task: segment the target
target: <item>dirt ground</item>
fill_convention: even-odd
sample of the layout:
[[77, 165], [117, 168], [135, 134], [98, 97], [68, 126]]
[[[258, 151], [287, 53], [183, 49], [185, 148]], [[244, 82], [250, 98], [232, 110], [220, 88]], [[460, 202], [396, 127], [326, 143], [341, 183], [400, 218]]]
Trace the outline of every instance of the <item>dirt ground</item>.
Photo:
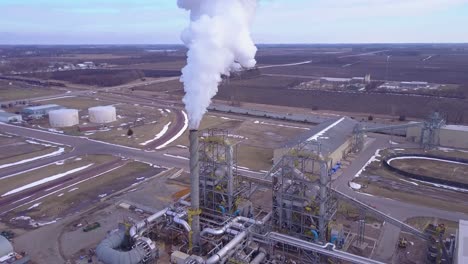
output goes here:
[[33, 153], [41, 151], [46, 149], [46, 147], [42, 145], [36, 144], [30, 144], [26, 142], [23, 138], [17, 136], [9, 135], [0, 136], [0, 163], [4, 164], [9, 162], [3, 162], [3, 159], [6, 159], [14, 157], [23, 155], [29, 153]]
[[5, 101], [25, 99], [38, 97], [52, 95], [60, 93], [60, 91], [47, 88], [29, 85], [22, 82], [0, 80], [0, 102]]
[[[372, 162], [359, 177], [355, 178], [354, 181], [362, 185], [361, 191], [366, 193], [398, 200], [442, 209], [451, 211], [468, 212], [468, 192], [459, 191], [437, 187], [429, 184], [404, 178], [403, 176], [391, 172], [384, 167], [381, 162], [382, 158], [392, 153], [419, 154], [426, 153], [420, 149], [395, 150], [387, 149], [380, 152], [381, 157], [376, 161]], [[427, 152], [433, 155], [437, 155], [449, 157], [466, 157], [467, 153], [458, 151], [440, 150], [435, 150]], [[450, 177], [450, 175], [445, 174], [441, 174], [440, 177]]]
[[[237, 153], [238, 165], [254, 170], [268, 170], [272, 165], [273, 151], [291, 138], [295, 137], [307, 131], [312, 126], [290, 122], [279, 122], [268, 120], [247, 118], [242, 116], [214, 114], [210, 113], [203, 117], [200, 127], [200, 131], [212, 128], [228, 130], [228, 138], [230, 142], [237, 145]], [[182, 136], [171, 145], [172, 147], [179, 146], [188, 146], [188, 132], [185, 132]], [[182, 151], [173, 149], [168, 151], [177, 153]]]
[[429, 176], [434, 178], [438, 178], [450, 180], [464, 183], [468, 183], [468, 165], [463, 165], [440, 161], [430, 160], [415, 159], [413, 160], [394, 160], [391, 165], [404, 171], [421, 175]]

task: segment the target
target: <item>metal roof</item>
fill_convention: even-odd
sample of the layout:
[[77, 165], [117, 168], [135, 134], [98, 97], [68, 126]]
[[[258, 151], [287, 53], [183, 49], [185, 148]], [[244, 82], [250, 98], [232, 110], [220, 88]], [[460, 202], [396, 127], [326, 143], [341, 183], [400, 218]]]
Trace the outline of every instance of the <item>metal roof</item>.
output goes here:
[[457, 257], [457, 261], [456, 263], [460, 264], [464, 263], [468, 263], [468, 221], [464, 220], [460, 220], [459, 222], [459, 226], [457, 246], [457, 253], [456, 251]]
[[343, 117], [341, 118], [324, 122], [314, 127], [310, 130], [289, 141], [281, 147], [284, 148], [291, 148], [297, 145], [306, 141], [314, 140], [318, 140], [321, 144], [321, 151], [323, 155], [327, 156], [334, 152], [338, 148], [344, 144], [352, 135], [355, 127], [358, 122], [348, 117]]
[[442, 129], [453, 130], [459, 131], [463, 131], [468, 132], [468, 126], [456, 125], [446, 125], [442, 127]]
[[21, 116], [21, 115], [13, 113], [4, 112], [0, 112], [0, 117], [5, 117], [9, 118], [7, 117], [12, 117]]
[[58, 107], [63, 107], [56, 104], [47, 104], [45, 105], [33, 106], [29, 107], [25, 107], [24, 110], [28, 110], [33, 111], [46, 109]]
[[11, 243], [4, 237], [0, 235], [0, 257], [3, 257], [13, 252], [13, 247]]

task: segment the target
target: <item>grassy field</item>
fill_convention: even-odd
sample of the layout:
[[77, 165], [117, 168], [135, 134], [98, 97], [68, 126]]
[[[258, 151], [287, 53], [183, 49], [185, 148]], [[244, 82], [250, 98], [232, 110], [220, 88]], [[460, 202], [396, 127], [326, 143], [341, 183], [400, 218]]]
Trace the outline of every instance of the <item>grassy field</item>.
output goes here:
[[[45, 218], [52, 218], [60, 217], [73, 212], [86, 208], [95, 204], [103, 197], [113, 193], [129, 186], [136, 182], [138, 177], [143, 173], [151, 176], [158, 173], [148, 165], [140, 162], [129, 162], [121, 167], [91, 180], [82, 183], [64, 190], [59, 193], [50, 196], [40, 201], [42, 203], [37, 207], [28, 211], [30, 205], [26, 205], [16, 210], [14, 214], [26, 214], [30, 216], [34, 219]], [[153, 173], [147, 174], [152, 171]]]
[[49, 154], [58, 150], [57, 148], [53, 148], [49, 147], [47, 148], [43, 148], [36, 151], [28, 152], [23, 153], [25, 154], [14, 155], [16, 156], [10, 156], [7, 158], [0, 159], [0, 165], [1, 165], [18, 162], [19, 161], [32, 158], [41, 156]]
[[45, 178], [72, 170], [81, 167], [91, 164], [94, 164], [88, 168], [92, 168], [115, 159], [115, 157], [102, 155], [88, 155], [90, 156], [85, 156], [80, 159], [69, 159], [65, 160], [63, 164], [59, 163], [54, 163], [45, 167], [25, 173], [16, 175], [12, 177], [0, 180], [0, 195], [5, 193], [13, 189], [18, 188], [27, 184], [38, 181]]
[[[402, 201], [441, 209], [449, 211], [456, 211], [468, 213], [468, 205], [466, 202], [468, 198], [468, 194], [464, 192], [459, 192], [436, 187], [406, 178], [390, 171], [385, 168], [380, 161], [375, 161], [366, 167], [365, 171], [353, 181], [360, 184], [364, 187], [360, 191], [374, 195]], [[421, 154], [426, 152], [419, 149], [410, 149], [399, 151], [395, 151], [391, 149], [380, 151], [381, 156], [379, 160], [386, 156], [396, 152], [408, 154]], [[449, 157], [465, 157], [468, 153], [465, 153], [456, 151], [450, 152], [438, 150], [433, 150], [426, 153]], [[446, 178], [451, 177], [448, 173], [443, 173], [439, 176]]]
[[63, 92], [50, 89], [42, 87], [36, 87], [24, 85], [21, 85], [14, 83], [11, 86], [7, 81], [0, 80], [0, 101], [6, 101], [24, 99], [39, 97], [52, 95], [56, 94], [63, 93]]
[[468, 183], [468, 165], [464, 165], [445, 162], [432, 160], [413, 159], [411, 160], [406, 159], [404, 160], [396, 160], [392, 161], [392, 166], [408, 172], [427, 176], [465, 183]]
[[19, 155], [22, 155], [27, 153], [39, 151], [45, 149], [45, 146], [34, 144], [29, 144], [25, 142], [22, 138], [15, 136], [0, 136], [0, 160]]
[[114, 103], [111, 102], [102, 100], [95, 100], [92, 98], [74, 97], [70, 97], [72, 98], [63, 98], [52, 100], [48, 100], [42, 103], [52, 104], [56, 104], [61, 105], [65, 107], [70, 108], [81, 110], [86, 110], [90, 107], [106, 105], [110, 105]]

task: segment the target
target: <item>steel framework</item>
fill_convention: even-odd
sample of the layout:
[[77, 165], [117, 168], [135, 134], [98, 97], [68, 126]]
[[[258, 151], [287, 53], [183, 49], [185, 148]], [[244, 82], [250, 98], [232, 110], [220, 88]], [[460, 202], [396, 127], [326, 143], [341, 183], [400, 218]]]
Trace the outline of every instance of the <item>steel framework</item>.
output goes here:
[[335, 214], [337, 209], [336, 199], [332, 196], [331, 189], [331, 177], [328, 167], [328, 162], [320, 155], [320, 144], [317, 142], [308, 142], [292, 150], [280, 160], [277, 170], [272, 172], [273, 204], [273, 212], [272, 221], [273, 229], [279, 232], [288, 234], [301, 239], [325, 243], [327, 241], [328, 225]]

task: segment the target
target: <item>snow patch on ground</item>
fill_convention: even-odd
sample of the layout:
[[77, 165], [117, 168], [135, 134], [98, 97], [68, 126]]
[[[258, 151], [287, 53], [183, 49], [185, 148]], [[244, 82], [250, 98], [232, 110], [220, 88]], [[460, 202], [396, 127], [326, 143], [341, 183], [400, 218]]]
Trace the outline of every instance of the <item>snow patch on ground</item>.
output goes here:
[[176, 147], [184, 149], [188, 149], [188, 147], [183, 145], [176, 145]]
[[51, 153], [40, 156], [35, 157], [18, 161], [17, 162], [0, 165], [0, 169], [6, 168], [12, 166], [14, 166], [37, 160], [45, 158], [59, 155], [63, 153], [64, 152], [64, 148], [59, 148], [58, 150]]
[[260, 124], [264, 125], [275, 126], [289, 128], [299, 129], [306, 130], [310, 130], [310, 128], [303, 127], [299, 127], [295, 126], [281, 124], [269, 123], [261, 121], [256, 120], [255, 122], [254, 120], [254, 124]]
[[365, 171], [365, 168], [373, 162], [375, 161], [379, 161], [379, 159], [377, 158], [381, 157], [380, 152], [382, 150], [378, 149], [377, 149], [374, 155], [375, 156], [372, 156], [360, 170], [356, 173], [355, 178], [360, 176], [363, 171]]
[[61, 193], [56, 196], [60, 197], [64, 195], [64, 194], [65, 193]]
[[162, 154], [165, 156], [179, 159], [188, 160], [189, 160], [189, 158], [181, 156], [175, 155], [173, 155], [165, 153], [166, 154]]
[[360, 184], [352, 182], [349, 182], [349, 186], [353, 189], [356, 190], [360, 190], [362, 187]]
[[166, 109], [164, 110], [168, 113], [171, 113], [171, 110], [170, 109]]
[[418, 180], [415, 179], [415, 181], [416, 181], [430, 185], [440, 188], [451, 190], [462, 192], [468, 193], [468, 189], [459, 188], [451, 186], [440, 184], [434, 183]]
[[188, 117], [187, 115], [183, 110], [182, 113], [184, 117], [184, 125], [182, 129], [172, 138], [168, 140], [168, 141], [157, 147], [155, 148], [158, 150], [165, 147], [171, 143], [176, 140], [185, 132], [188, 127]]
[[392, 145], [399, 145], [399, 143], [395, 142], [390, 140], [389, 143]]
[[20, 216], [10, 219], [10, 222], [25, 222], [32, 227], [41, 227], [43, 226], [52, 224], [57, 222], [60, 219], [53, 220], [48, 222], [44, 222], [36, 221], [30, 217], [28, 216]]
[[99, 198], [103, 198], [107, 196], [107, 193], [102, 194], [98, 195]]
[[446, 152], [457, 151], [461, 152], [468, 153], [468, 150], [453, 149], [451, 148], [442, 147], [438, 147], [439, 150]]
[[455, 164], [468, 166], [468, 164], [461, 162], [447, 160], [435, 158], [426, 157], [414, 156], [404, 156], [402, 157], [398, 157], [392, 158], [388, 160], [388, 162], [390, 165], [392, 161], [397, 160], [413, 159], [418, 160], [431, 160]]
[[16, 193], [48, 182], [53, 181], [66, 176], [70, 174], [72, 174], [85, 169], [93, 165], [93, 163], [77, 168], [73, 169], [69, 171], [51, 176], [25, 185], [18, 188], [12, 190], [2, 195], [2, 197]]
[[138, 145], [140, 145], [144, 146], [160, 138], [166, 134], [172, 122], [169, 122], [169, 123], [165, 125], [161, 131], [156, 135], [155, 136], [154, 138], [147, 141], [143, 142]]
[[79, 189], [80, 188], [76, 187], [71, 189], [67, 192], [72, 192]]
[[38, 203], [36, 203], [29, 207], [27, 210], [30, 210], [37, 207], [42, 203], [40, 202]]
[[47, 147], [55, 147], [55, 146], [50, 144], [42, 143], [32, 140], [26, 140], [27, 143], [35, 145], [41, 145]]
[[400, 178], [401, 181], [409, 183], [414, 185], [416, 186], [420, 185], [418, 183], [410, 181], [403, 179]]

